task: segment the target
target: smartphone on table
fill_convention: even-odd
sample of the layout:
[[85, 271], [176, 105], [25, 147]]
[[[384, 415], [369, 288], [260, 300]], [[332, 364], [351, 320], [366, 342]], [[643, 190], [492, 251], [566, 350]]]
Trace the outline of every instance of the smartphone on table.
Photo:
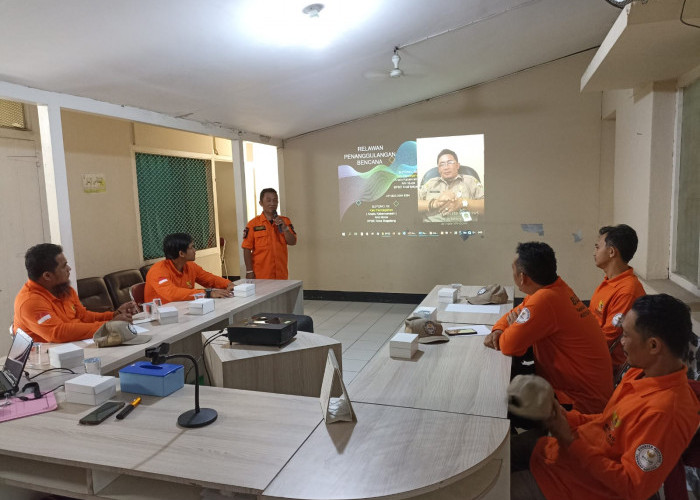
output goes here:
[[102, 422], [125, 406], [125, 402], [108, 401], [84, 417], [79, 420], [79, 424], [90, 425], [96, 425]]
[[465, 328], [461, 327], [459, 328], [449, 328], [445, 329], [445, 331], [449, 336], [466, 335], [470, 335], [477, 334], [476, 330], [472, 328]]

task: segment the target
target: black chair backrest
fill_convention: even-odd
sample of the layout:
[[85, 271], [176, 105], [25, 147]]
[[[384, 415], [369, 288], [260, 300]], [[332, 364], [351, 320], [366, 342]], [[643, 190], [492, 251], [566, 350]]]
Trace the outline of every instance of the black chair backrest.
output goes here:
[[[473, 177], [477, 179], [480, 183], [481, 181], [479, 174], [471, 167], [464, 165], [460, 165], [459, 174], [464, 175], [468, 175]], [[432, 178], [439, 176], [438, 167], [434, 167], [428, 170], [424, 175], [421, 181], [420, 186]]]
[[77, 289], [79, 298], [82, 304], [90, 311], [99, 312], [112, 311], [115, 309], [104, 279], [100, 277], [91, 277], [77, 280]]
[[141, 274], [144, 281], [146, 280], [146, 277], [148, 272], [153, 265], [154, 264], [149, 264], [141, 267], [139, 270]]
[[116, 308], [131, 300], [129, 292], [131, 286], [137, 283], [143, 282], [144, 280], [140, 272], [135, 269], [129, 269], [116, 272], [104, 276], [104, 280], [106, 284], [115, 307]]

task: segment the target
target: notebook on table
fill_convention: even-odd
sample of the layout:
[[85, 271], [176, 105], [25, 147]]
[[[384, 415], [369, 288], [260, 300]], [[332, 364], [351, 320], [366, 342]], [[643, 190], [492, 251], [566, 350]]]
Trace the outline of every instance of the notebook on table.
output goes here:
[[15, 332], [14, 338], [3, 367], [0, 373], [0, 397], [4, 397], [8, 395], [12, 395], [17, 392], [24, 369], [29, 357], [33, 343], [33, 339], [19, 328]]

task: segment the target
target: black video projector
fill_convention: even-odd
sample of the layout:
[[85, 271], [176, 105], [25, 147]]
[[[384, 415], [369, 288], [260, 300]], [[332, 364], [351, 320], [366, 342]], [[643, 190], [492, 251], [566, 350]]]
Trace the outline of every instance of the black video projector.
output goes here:
[[292, 319], [282, 319], [272, 316], [265, 316], [259, 315], [254, 317], [248, 322], [238, 325], [227, 327], [227, 334], [229, 341], [243, 344], [273, 346], [281, 346], [291, 341], [297, 335], [297, 321]]

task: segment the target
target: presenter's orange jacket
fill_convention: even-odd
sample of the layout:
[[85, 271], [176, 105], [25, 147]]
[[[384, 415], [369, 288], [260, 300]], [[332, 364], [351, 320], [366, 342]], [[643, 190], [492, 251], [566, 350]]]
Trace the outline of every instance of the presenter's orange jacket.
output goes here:
[[[288, 255], [287, 244], [283, 234], [262, 214], [249, 221], [244, 232], [242, 248], [252, 250], [253, 269], [256, 279], [288, 279]], [[292, 233], [296, 235], [290, 220], [286, 217], [280, 216]]]
[[602, 413], [595, 415], [583, 415], [573, 410], [565, 415], [577, 437], [568, 448], [562, 448], [554, 437], [540, 438], [530, 459], [530, 469], [546, 498], [576, 500], [600, 500], [647, 499], [656, 492], [691, 441], [700, 423], [700, 405], [688, 382], [685, 368], [672, 374], [656, 377], [642, 377], [642, 370], [633, 368], [626, 373]]
[[492, 330], [503, 330], [499, 342], [501, 351], [506, 355], [521, 356], [533, 345], [537, 374], [550, 382], [560, 403], [573, 405], [573, 408], [585, 413], [598, 413], [603, 409], [613, 391], [611, 359], [605, 339], [595, 319], [585, 305], [559, 276], [554, 283], [540, 289], [533, 294], [526, 296], [522, 304], [517, 308], [520, 316], [509, 326], [506, 313], [494, 326]]
[[205, 271], [202, 267], [193, 262], [186, 262], [181, 273], [177, 270], [171, 260], [165, 259], [154, 264], [147, 273], [144, 294], [145, 301], [149, 302], [156, 298], [160, 298], [163, 304], [175, 301], [184, 301], [193, 300], [194, 293], [201, 293], [201, 290], [195, 290], [193, 285], [198, 284], [206, 288], [227, 288], [231, 282], [226, 279]]
[[[642, 285], [634, 273], [635, 271], [631, 268], [612, 279], [605, 278], [595, 291], [591, 299], [589, 308], [598, 321], [605, 336], [609, 347], [621, 334], [622, 330], [621, 325], [622, 316], [627, 312], [638, 297], [645, 295], [645, 291]], [[612, 362], [615, 367], [622, 365], [627, 359], [619, 342], [611, 354]]]
[[91, 338], [100, 326], [114, 317], [114, 312], [106, 312], [100, 313], [89, 311], [81, 304], [75, 290], [71, 287], [68, 294], [60, 299], [56, 297], [44, 287], [32, 281], [28, 280], [17, 295], [14, 305], [13, 327], [21, 329], [32, 337], [36, 342], [62, 343]]

